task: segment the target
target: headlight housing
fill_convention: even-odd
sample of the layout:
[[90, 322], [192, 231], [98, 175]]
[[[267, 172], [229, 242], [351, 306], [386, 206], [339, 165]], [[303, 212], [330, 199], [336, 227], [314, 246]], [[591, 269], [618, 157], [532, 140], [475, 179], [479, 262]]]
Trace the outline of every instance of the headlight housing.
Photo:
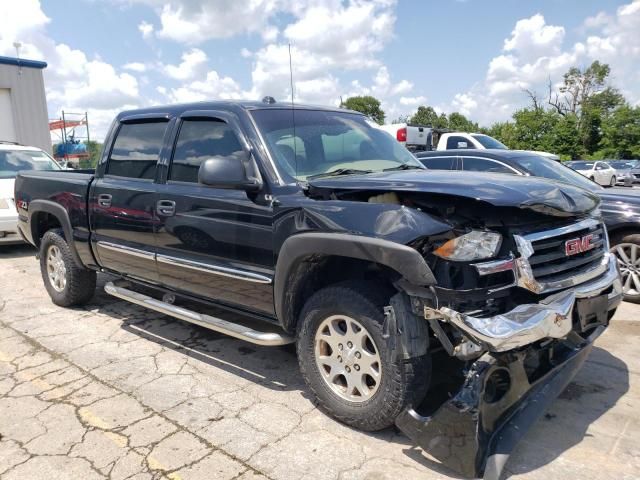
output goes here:
[[493, 257], [498, 253], [502, 242], [502, 237], [499, 233], [487, 231], [473, 230], [468, 233], [455, 238], [448, 241], [433, 251], [435, 255], [441, 258], [454, 261], [469, 261], [485, 259]]

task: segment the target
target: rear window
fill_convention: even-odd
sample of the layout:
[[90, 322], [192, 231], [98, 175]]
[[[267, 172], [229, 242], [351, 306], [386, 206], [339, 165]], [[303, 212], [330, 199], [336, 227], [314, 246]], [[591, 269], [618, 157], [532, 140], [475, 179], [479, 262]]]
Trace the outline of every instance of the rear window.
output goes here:
[[154, 180], [156, 167], [162, 145], [167, 122], [148, 122], [142, 123], [122, 124], [116, 137], [107, 165], [107, 174], [122, 177]]
[[455, 149], [470, 149], [475, 148], [471, 141], [464, 137], [460, 136], [452, 136], [447, 139], [446, 147], [448, 150]]

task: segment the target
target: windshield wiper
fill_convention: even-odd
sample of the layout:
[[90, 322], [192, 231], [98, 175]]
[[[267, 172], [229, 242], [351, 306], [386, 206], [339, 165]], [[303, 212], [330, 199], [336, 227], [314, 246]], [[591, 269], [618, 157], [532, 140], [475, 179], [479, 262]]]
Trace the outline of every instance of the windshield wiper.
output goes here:
[[321, 177], [330, 176], [336, 176], [358, 174], [364, 174], [373, 173], [373, 170], [364, 170], [348, 168], [341, 168], [328, 172], [315, 174], [313, 175], [307, 176], [307, 180]]
[[412, 165], [408, 164], [405, 163], [394, 167], [384, 169], [383, 171], [405, 170], [414, 169], [426, 169], [416, 165]]

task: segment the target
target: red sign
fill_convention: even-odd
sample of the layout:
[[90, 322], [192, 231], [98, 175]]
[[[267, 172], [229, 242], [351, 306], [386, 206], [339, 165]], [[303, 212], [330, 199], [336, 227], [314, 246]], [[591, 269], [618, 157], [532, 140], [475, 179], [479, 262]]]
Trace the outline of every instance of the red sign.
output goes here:
[[589, 234], [583, 237], [567, 240], [565, 243], [565, 255], [570, 256], [585, 252], [594, 248], [593, 240], [594, 236], [593, 234]]

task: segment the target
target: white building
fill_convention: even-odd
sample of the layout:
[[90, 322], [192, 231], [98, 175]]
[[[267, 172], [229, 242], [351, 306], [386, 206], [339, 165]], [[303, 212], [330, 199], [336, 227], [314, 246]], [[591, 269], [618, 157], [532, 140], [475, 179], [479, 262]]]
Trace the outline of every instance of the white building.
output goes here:
[[43, 69], [48, 66], [45, 62], [0, 56], [0, 141], [16, 142], [25, 145], [38, 147], [51, 154], [52, 147], [48, 123], [48, 116], [43, 74]]

